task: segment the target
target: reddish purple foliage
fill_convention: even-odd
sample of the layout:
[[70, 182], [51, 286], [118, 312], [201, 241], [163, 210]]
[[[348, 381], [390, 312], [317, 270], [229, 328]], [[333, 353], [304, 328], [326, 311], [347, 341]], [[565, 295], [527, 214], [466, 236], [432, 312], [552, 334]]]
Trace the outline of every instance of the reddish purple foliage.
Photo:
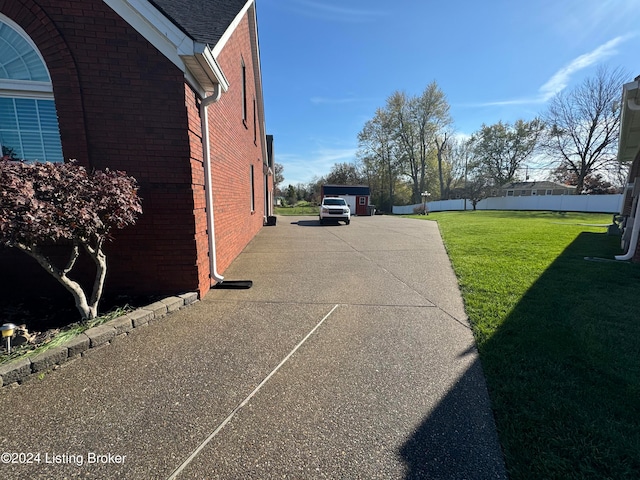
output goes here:
[[60, 164], [46, 163], [26, 163], [14, 161], [0, 160], [0, 243], [10, 246], [25, 245], [41, 245], [66, 240], [92, 245], [101, 244], [109, 235], [112, 228], [122, 228], [135, 223], [137, 216], [142, 210], [135, 179], [122, 172], [107, 170], [88, 173], [85, 168], [72, 162]]

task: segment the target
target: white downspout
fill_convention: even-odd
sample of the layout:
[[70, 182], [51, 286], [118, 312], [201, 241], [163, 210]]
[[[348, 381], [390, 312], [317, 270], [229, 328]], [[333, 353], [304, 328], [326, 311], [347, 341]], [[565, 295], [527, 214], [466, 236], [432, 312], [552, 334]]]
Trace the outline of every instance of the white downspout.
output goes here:
[[216, 102], [220, 99], [222, 90], [219, 84], [215, 84], [215, 89], [213, 94], [202, 99], [200, 107], [200, 111], [202, 127], [204, 162], [204, 176], [207, 219], [210, 274], [210, 278], [217, 283], [221, 283], [224, 278], [217, 271], [217, 255], [215, 237], [215, 230], [211, 168], [211, 160], [209, 140], [208, 106]]
[[627, 261], [632, 259], [636, 251], [636, 249], [640, 232], [640, 198], [636, 198], [636, 206], [631, 236], [628, 251], [623, 255], [615, 256], [615, 259], [621, 261]]

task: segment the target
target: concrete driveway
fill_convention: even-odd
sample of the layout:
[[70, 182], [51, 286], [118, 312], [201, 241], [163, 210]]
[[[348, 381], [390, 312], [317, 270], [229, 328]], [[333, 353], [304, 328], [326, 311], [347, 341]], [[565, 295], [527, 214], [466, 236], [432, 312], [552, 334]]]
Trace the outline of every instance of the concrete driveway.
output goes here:
[[265, 227], [225, 273], [226, 280], [253, 280], [250, 290], [212, 290], [203, 300], [38, 379], [0, 393], [0, 410], [4, 414], [0, 451], [28, 454], [14, 463], [0, 463], [1, 478], [259, 479], [274, 478], [487, 479], [506, 478], [484, 379], [455, 278], [434, 222], [380, 216], [353, 218], [351, 224], [322, 226], [312, 217], [279, 217], [277, 227]]

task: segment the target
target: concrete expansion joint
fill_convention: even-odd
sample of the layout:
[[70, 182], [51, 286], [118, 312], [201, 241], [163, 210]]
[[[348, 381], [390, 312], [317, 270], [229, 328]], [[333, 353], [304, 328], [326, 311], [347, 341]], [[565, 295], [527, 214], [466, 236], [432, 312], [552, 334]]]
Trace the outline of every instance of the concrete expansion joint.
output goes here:
[[25, 382], [51, 371], [59, 368], [66, 363], [79, 358], [88, 356], [109, 345], [121, 338], [130, 334], [134, 329], [138, 329], [160, 320], [169, 314], [180, 309], [193, 304], [198, 301], [198, 295], [195, 291], [179, 295], [168, 297], [87, 330], [61, 345], [50, 348], [43, 352], [35, 355], [16, 359], [0, 366], [0, 387], [11, 386], [15, 387]]
[[247, 405], [250, 401], [269, 381], [289, 360], [323, 324], [342, 304], [335, 304], [332, 308], [307, 334], [255, 388], [252, 392], [233, 409], [230, 413], [197, 448], [194, 449], [181, 465], [180, 464], [168, 478], [168, 480], [175, 480], [180, 474], [199, 454], [224, 428], [236, 415], [241, 409]]

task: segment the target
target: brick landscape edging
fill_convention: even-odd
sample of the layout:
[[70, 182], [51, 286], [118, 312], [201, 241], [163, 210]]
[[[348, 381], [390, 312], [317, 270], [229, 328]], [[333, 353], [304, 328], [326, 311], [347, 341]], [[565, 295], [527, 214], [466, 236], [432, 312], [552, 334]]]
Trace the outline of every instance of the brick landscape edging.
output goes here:
[[6, 364], [0, 366], [0, 387], [13, 386], [21, 384], [32, 376], [52, 369], [69, 361], [91, 353], [91, 349], [98, 348], [109, 344], [115, 339], [127, 335], [136, 328], [142, 327], [165, 316], [169, 313], [179, 310], [198, 301], [198, 295], [195, 291], [181, 295], [169, 297], [89, 329], [63, 344], [49, 349], [32, 357], [17, 359]]

